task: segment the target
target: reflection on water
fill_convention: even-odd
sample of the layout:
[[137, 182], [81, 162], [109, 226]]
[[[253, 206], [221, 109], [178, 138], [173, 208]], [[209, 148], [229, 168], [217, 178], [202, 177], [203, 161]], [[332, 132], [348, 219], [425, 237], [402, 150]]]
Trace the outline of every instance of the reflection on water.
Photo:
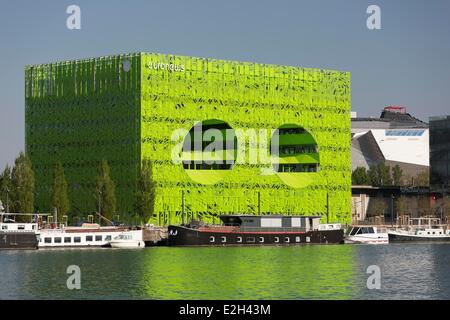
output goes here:
[[[355, 245], [317, 245], [293, 247], [168, 248], [164, 247], [138, 250], [99, 249], [48, 250], [13, 252], [0, 252], [0, 299], [24, 298], [33, 299], [324, 299], [412, 299], [448, 298], [450, 294], [450, 278], [447, 271], [450, 261], [450, 244], [402, 244], [373, 246]], [[382, 269], [381, 290], [370, 290], [366, 288], [366, 270], [369, 265], [377, 265]], [[66, 268], [70, 265], [78, 265], [81, 269], [81, 290], [68, 290], [66, 286], [67, 277]]]

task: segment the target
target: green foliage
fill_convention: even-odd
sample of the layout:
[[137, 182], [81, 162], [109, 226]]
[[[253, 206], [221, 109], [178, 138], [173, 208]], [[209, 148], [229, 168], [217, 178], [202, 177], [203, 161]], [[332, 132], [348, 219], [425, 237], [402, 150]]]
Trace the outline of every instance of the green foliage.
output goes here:
[[371, 183], [371, 178], [370, 178], [366, 169], [367, 168], [362, 167], [358, 167], [353, 171], [352, 176], [352, 184], [355, 185], [370, 185]]
[[390, 172], [390, 166], [388, 166], [383, 162], [378, 163], [378, 164], [370, 166], [370, 168], [368, 172], [368, 174], [370, 178], [372, 186], [385, 186], [392, 185], [392, 180]]
[[425, 171], [419, 173], [414, 180], [414, 185], [422, 187], [428, 187], [430, 183], [429, 180], [429, 173]]
[[399, 186], [402, 184], [403, 172], [403, 171], [399, 165], [395, 165], [392, 169], [392, 175], [393, 183], [395, 186]]
[[156, 189], [155, 184], [153, 178], [153, 168], [151, 160], [145, 158], [142, 162], [142, 166], [138, 186], [136, 210], [141, 220], [147, 222], [151, 217], [154, 211], [155, 199], [156, 193]]
[[34, 173], [32, 167], [31, 160], [22, 152], [18, 156], [15, 161], [14, 167], [11, 174], [12, 192], [12, 211], [20, 213], [34, 213], [34, 202], [35, 182], [35, 178]]
[[54, 172], [54, 179], [52, 191], [52, 207], [57, 209], [58, 217], [58, 221], [62, 222], [62, 217], [68, 214], [69, 208], [68, 185], [65, 176], [64, 169], [61, 163], [57, 162]]
[[369, 205], [369, 211], [371, 216], [375, 216], [384, 215], [386, 212], [387, 208], [387, 204], [384, 198], [382, 197], [371, 198]]
[[446, 217], [450, 216], [450, 198], [448, 197], [444, 197], [443, 200], [442, 207], [443, 215]]
[[395, 207], [397, 215], [398, 216], [407, 214], [407, 201], [405, 196], [401, 196], [395, 199]]
[[11, 193], [12, 189], [11, 170], [10, 168], [7, 164], [3, 172], [1, 173], [0, 178], [0, 199], [6, 212], [10, 211], [11, 207]]
[[110, 176], [110, 169], [107, 161], [102, 159], [96, 181], [96, 185], [95, 196], [97, 201], [100, 205], [100, 214], [109, 220], [113, 220], [117, 210], [116, 207], [116, 202], [115, 185]]

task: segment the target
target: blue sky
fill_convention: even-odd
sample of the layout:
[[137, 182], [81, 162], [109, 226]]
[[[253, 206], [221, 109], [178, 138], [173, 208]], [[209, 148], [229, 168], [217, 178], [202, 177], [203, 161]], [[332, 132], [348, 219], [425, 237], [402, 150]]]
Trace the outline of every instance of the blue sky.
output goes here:
[[[346, 0], [270, 1], [262, 0], [236, 1], [193, 0], [189, 1], [91, 0], [48, 0], [32, 1], [16, 0], [2, 3], [0, 14], [0, 169], [11, 162], [24, 147], [24, 65], [122, 53], [144, 51], [308, 67], [337, 69], [352, 72], [352, 109], [362, 116], [377, 116], [385, 105], [400, 104], [406, 106], [409, 112], [425, 120], [432, 115], [450, 114], [450, 0], [396, 0], [384, 1]], [[80, 5], [82, 16], [82, 29], [73, 31], [66, 29], [66, 8], [72, 4]], [[366, 26], [366, 9], [371, 3], [381, 7], [382, 30], [369, 31]]]

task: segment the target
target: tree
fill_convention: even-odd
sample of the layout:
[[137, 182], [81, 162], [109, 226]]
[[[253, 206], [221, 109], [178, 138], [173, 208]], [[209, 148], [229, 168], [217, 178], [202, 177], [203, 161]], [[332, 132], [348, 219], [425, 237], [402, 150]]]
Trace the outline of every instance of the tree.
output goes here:
[[450, 216], [450, 198], [444, 196], [442, 204], [442, 213], [444, 217], [446, 217]]
[[373, 186], [383, 186], [392, 185], [392, 180], [390, 172], [391, 172], [390, 166], [388, 166], [383, 162], [381, 162], [375, 165], [371, 165], [369, 170], [368, 173], [370, 179]]
[[144, 221], [148, 221], [152, 215], [154, 211], [155, 195], [155, 184], [153, 178], [153, 170], [152, 163], [149, 159], [145, 159], [142, 163], [141, 172], [138, 184], [137, 199], [137, 203], [136, 207], [139, 217]]
[[12, 187], [11, 174], [11, 170], [10, 168], [7, 164], [4, 170], [0, 176], [0, 200], [2, 201], [4, 208], [6, 212], [10, 211], [11, 207], [11, 195]]
[[379, 178], [378, 170], [378, 166], [376, 165], [371, 165], [367, 173], [369, 177], [371, 185], [374, 186], [380, 186], [381, 184], [381, 182]]
[[32, 213], [34, 209], [35, 176], [32, 169], [32, 165], [31, 160], [22, 151], [16, 159], [14, 167], [11, 174], [12, 196], [12, 207], [13, 211], [20, 213]]
[[393, 184], [396, 186], [400, 186], [402, 183], [403, 171], [399, 165], [395, 165], [392, 169], [392, 174]]
[[68, 185], [65, 177], [63, 165], [59, 162], [55, 166], [54, 174], [54, 178], [52, 192], [52, 207], [56, 208], [58, 215], [57, 220], [62, 222], [62, 217], [68, 213], [69, 209]]
[[104, 217], [110, 220], [112, 220], [116, 212], [116, 204], [115, 185], [113, 181], [110, 176], [110, 169], [107, 160], [102, 160], [99, 171], [96, 181], [96, 192], [95, 197], [96, 197], [100, 212], [99, 213]]
[[371, 184], [371, 180], [365, 167], [358, 167], [353, 171], [352, 176], [352, 184], [355, 185], [369, 185]]
[[395, 201], [395, 206], [397, 214], [397, 216], [405, 215], [407, 212], [407, 201], [405, 196], [399, 196]]
[[373, 216], [384, 215], [387, 208], [387, 205], [385, 199], [382, 197], [377, 197], [373, 199], [372, 199], [370, 203], [371, 215]]
[[429, 185], [429, 173], [425, 171], [418, 173], [415, 179], [415, 185], [422, 187], [428, 187]]
[[380, 162], [378, 165], [378, 169], [381, 185], [382, 186], [392, 185], [391, 171], [390, 166], [387, 166], [384, 162]]

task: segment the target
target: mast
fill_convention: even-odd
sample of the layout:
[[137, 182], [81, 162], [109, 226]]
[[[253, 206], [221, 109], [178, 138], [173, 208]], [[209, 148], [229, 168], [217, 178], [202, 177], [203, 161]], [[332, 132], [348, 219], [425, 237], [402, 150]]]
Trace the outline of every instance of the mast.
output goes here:
[[260, 191], [258, 191], [258, 214], [260, 217], [261, 213], [260, 198]]
[[185, 209], [184, 194], [184, 190], [182, 190], [182, 225], [186, 224], [185, 223]]

